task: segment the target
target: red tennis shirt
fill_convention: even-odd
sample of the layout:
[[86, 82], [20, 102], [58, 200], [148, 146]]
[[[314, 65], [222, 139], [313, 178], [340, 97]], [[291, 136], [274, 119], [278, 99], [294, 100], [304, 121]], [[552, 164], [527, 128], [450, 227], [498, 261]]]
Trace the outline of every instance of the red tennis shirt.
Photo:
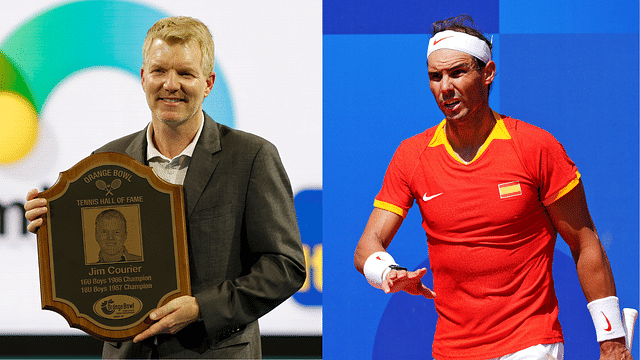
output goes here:
[[564, 341], [558, 318], [558, 305], [552, 278], [552, 262], [557, 232], [544, 208], [574, 188], [579, 182], [580, 174], [560, 143], [546, 131], [526, 123], [496, 114], [496, 125], [474, 159], [466, 164], [453, 151], [445, 134], [446, 119], [438, 125], [402, 142], [393, 157], [386, 173], [382, 189], [376, 197], [374, 206], [405, 216], [415, 200], [418, 204], [423, 220], [422, 224], [427, 236], [429, 257], [436, 297], [435, 306], [439, 316], [433, 343], [433, 356], [438, 359], [486, 359], [509, 354], [534, 345]]

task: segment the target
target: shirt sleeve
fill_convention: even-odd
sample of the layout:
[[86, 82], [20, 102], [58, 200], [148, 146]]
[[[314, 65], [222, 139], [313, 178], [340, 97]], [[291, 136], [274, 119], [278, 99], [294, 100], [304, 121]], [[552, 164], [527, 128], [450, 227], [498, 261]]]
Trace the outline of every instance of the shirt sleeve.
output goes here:
[[570, 159], [561, 143], [556, 140], [553, 136], [544, 130], [538, 129], [539, 131], [535, 144], [535, 148], [528, 153], [538, 155], [529, 159], [530, 164], [537, 168], [534, 175], [538, 177], [540, 199], [546, 207], [556, 201], [578, 185], [580, 177], [580, 174], [574, 162]]
[[414, 201], [414, 197], [410, 188], [410, 176], [413, 166], [409, 160], [411, 159], [410, 152], [404, 142], [396, 151], [387, 169], [383, 182], [382, 188], [374, 200], [374, 207], [390, 211], [399, 215], [405, 218]]

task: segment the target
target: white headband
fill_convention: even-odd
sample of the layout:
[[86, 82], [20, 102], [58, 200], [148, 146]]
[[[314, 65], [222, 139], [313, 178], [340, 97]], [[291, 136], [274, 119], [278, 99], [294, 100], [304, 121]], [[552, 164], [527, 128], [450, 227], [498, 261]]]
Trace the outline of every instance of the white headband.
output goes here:
[[491, 59], [491, 51], [485, 41], [482, 40], [477, 37], [461, 32], [449, 30], [444, 30], [446, 31], [439, 32], [430, 39], [427, 52], [427, 59], [432, 52], [441, 49], [449, 49], [463, 52], [473, 56], [487, 64]]

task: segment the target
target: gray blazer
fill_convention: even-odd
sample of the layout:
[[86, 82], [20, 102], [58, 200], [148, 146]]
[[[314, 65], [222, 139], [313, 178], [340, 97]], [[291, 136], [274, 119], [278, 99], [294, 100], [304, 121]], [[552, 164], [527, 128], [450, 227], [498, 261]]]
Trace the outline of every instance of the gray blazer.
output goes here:
[[[185, 200], [192, 293], [200, 307], [202, 320], [189, 325], [175, 335], [161, 335], [137, 344], [131, 342], [117, 343], [104, 343], [103, 358], [261, 358], [260, 334], [257, 319], [294, 294], [303, 284], [305, 277], [305, 264], [290, 183], [274, 145], [259, 137], [218, 124], [205, 114], [204, 127], [193, 154], [183, 186]], [[146, 165], [146, 129], [111, 142], [95, 151], [123, 153]]]

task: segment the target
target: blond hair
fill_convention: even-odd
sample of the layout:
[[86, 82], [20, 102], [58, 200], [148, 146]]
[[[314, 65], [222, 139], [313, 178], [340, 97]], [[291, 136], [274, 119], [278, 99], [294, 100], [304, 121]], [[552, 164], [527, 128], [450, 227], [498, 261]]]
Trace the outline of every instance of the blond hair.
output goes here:
[[202, 54], [201, 65], [204, 75], [207, 76], [213, 72], [214, 66], [214, 43], [211, 34], [206, 26], [200, 21], [190, 17], [179, 16], [177, 17], [170, 17], [164, 18], [156, 22], [148, 31], [143, 46], [143, 66], [146, 66], [151, 46], [154, 40], [160, 39], [170, 44], [178, 43], [183, 44], [195, 40], [198, 44]]

